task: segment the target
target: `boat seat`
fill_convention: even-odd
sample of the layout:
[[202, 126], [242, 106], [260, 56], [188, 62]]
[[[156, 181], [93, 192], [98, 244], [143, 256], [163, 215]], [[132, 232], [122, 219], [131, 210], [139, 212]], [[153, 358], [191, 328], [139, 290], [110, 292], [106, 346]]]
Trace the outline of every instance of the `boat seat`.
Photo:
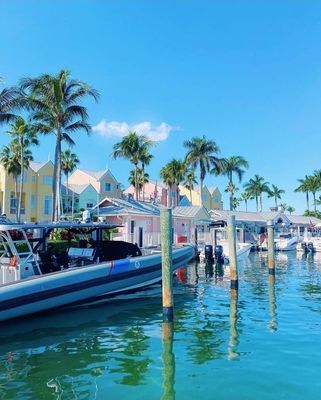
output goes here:
[[68, 256], [71, 258], [76, 259], [80, 259], [93, 260], [94, 256], [94, 253], [95, 249], [93, 248], [80, 248], [70, 247], [68, 251]]

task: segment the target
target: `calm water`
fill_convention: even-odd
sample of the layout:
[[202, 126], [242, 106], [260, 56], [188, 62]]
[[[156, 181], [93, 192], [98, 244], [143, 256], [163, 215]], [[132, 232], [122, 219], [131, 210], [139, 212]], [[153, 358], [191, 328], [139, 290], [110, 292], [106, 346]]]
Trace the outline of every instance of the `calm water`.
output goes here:
[[278, 254], [277, 277], [274, 287], [268, 282], [266, 255], [255, 254], [243, 265], [240, 274], [240, 289], [238, 299], [230, 299], [228, 279], [219, 277], [209, 268], [193, 264], [181, 271], [180, 278], [175, 280], [175, 320], [173, 341], [168, 334], [168, 326], [161, 326], [161, 295], [159, 286], [134, 295], [107, 301], [103, 304], [66, 310], [43, 317], [36, 317], [13, 323], [0, 325], [0, 399], [222, 399], [274, 399], [320, 399], [321, 383], [321, 259], [297, 259], [295, 253], [287, 255]]

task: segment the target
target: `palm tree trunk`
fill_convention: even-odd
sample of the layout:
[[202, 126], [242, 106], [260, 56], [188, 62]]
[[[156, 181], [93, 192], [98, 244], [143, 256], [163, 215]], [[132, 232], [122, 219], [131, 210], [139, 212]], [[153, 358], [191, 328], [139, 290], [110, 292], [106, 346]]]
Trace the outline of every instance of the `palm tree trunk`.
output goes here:
[[260, 198], [260, 212], [262, 212], [263, 205], [263, 201], [262, 197], [263, 197], [261, 193]]
[[248, 207], [247, 200], [245, 200], [246, 213], [248, 211]]
[[67, 194], [66, 199], [67, 197], [67, 213], [69, 210], [69, 184], [68, 182], [69, 176], [68, 172], [66, 175], [66, 180]]
[[55, 163], [54, 167], [53, 186], [53, 221], [59, 221], [60, 211], [60, 198], [61, 176], [61, 139], [62, 133], [61, 135], [61, 131], [60, 127], [57, 131], [56, 145], [55, 152]]
[[135, 165], [135, 197], [137, 201], [138, 199], [138, 189], [137, 185], [138, 187], [137, 182], [137, 163], [133, 164]]
[[145, 165], [146, 164], [142, 163], [142, 172], [143, 180], [142, 185], [143, 183], [142, 192], [142, 199], [144, 203], [145, 200], [145, 172], [143, 171], [145, 171], [144, 167], [145, 169]]
[[200, 181], [199, 179], [200, 185], [200, 206], [203, 206], [203, 179], [201, 177], [201, 173], [200, 176]]
[[190, 199], [191, 205], [193, 205], [192, 200], [192, 190], [190, 186]]
[[256, 211], [259, 212], [259, 200], [257, 195], [255, 196], [256, 200]]
[[307, 209], [309, 212], [309, 193], [307, 190], [306, 195]]
[[21, 216], [21, 212], [22, 196], [23, 190], [24, 170], [23, 166], [24, 156], [24, 148], [23, 139], [21, 136], [20, 141], [20, 148], [21, 146], [20, 153], [20, 169], [21, 167], [20, 174], [21, 181], [20, 184], [20, 191], [18, 207], [17, 222], [20, 223]]
[[312, 192], [313, 194], [314, 208], [315, 213], [317, 209], [316, 206], [316, 193], [314, 192]]
[[234, 210], [233, 209], [233, 193], [230, 192], [230, 199], [229, 197], [230, 205], [230, 211]]
[[275, 195], [275, 207], [277, 207], [277, 197]]
[[172, 185], [168, 186], [168, 194], [167, 207], [170, 208], [172, 207], [172, 198], [171, 194], [172, 190], [172, 186], [170, 186]]
[[16, 174], [15, 179], [15, 206], [16, 220], [18, 223], [18, 177]]
[[176, 191], [177, 195], [176, 194], [177, 198], [177, 206], [179, 206], [179, 186], [177, 183], [176, 187], [177, 187]]

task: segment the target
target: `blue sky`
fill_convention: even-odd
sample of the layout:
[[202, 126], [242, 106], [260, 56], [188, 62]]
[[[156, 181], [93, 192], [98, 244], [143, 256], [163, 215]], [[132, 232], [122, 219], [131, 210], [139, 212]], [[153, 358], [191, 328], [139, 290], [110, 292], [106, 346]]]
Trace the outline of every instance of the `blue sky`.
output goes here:
[[[251, 0], [218, 1], [193, 0], [116, 0], [22, 1], [2, 0], [0, 4], [0, 76], [4, 76], [6, 85], [15, 84], [22, 76], [36, 76], [42, 72], [55, 73], [61, 69], [69, 69], [74, 77], [87, 82], [100, 91], [101, 98], [98, 104], [88, 102], [91, 123], [97, 130], [89, 138], [81, 132], [75, 136], [76, 144], [74, 150], [79, 156], [82, 168], [100, 170], [108, 166], [125, 186], [131, 165], [127, 161], [110, 160], [112, 147], [127, 128], [136, 125], [144, 131], [161, 138], [154, 150], [155, 157], [148, 171], [151, 177], [157, 180], [160, 168], [174, 157], [182, 159], [185, 153], [183, 141], [194, 136], [205, 135], [217, 142], [221, 149], [221, 156], [242, 155], [250, 162], [250, 168], [244, 178], [244, 182], [256, 173], [287, 191], [283, 200], [301, 212], [305, 209], [304, 195], [293, 194], [297, 179], [321, 167], [321, 2], [312, 0]], [[50, 153], [53, 159], [53, 139], [43, 137], [40, 147], [34, 150], [35, 160], [44, 162]], [[205, 182], [210, 186], [218, 185], [222, 192], [227, 184], [225, 178], [208, 177]], [[1, 127], [0, 145], [6, 143], [5, 127]], [[265, 199], [265, 208], [274, 201]], [[228, 203], [224, 194], [226, 208]]]

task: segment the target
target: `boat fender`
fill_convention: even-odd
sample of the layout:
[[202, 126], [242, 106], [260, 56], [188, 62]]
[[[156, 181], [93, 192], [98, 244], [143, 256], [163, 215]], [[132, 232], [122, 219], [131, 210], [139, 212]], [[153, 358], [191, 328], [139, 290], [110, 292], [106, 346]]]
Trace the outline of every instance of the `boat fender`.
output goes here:
[[10, 266], [15, 267], [17, 264], [17, 258], [15, 254], [10, 260]]

